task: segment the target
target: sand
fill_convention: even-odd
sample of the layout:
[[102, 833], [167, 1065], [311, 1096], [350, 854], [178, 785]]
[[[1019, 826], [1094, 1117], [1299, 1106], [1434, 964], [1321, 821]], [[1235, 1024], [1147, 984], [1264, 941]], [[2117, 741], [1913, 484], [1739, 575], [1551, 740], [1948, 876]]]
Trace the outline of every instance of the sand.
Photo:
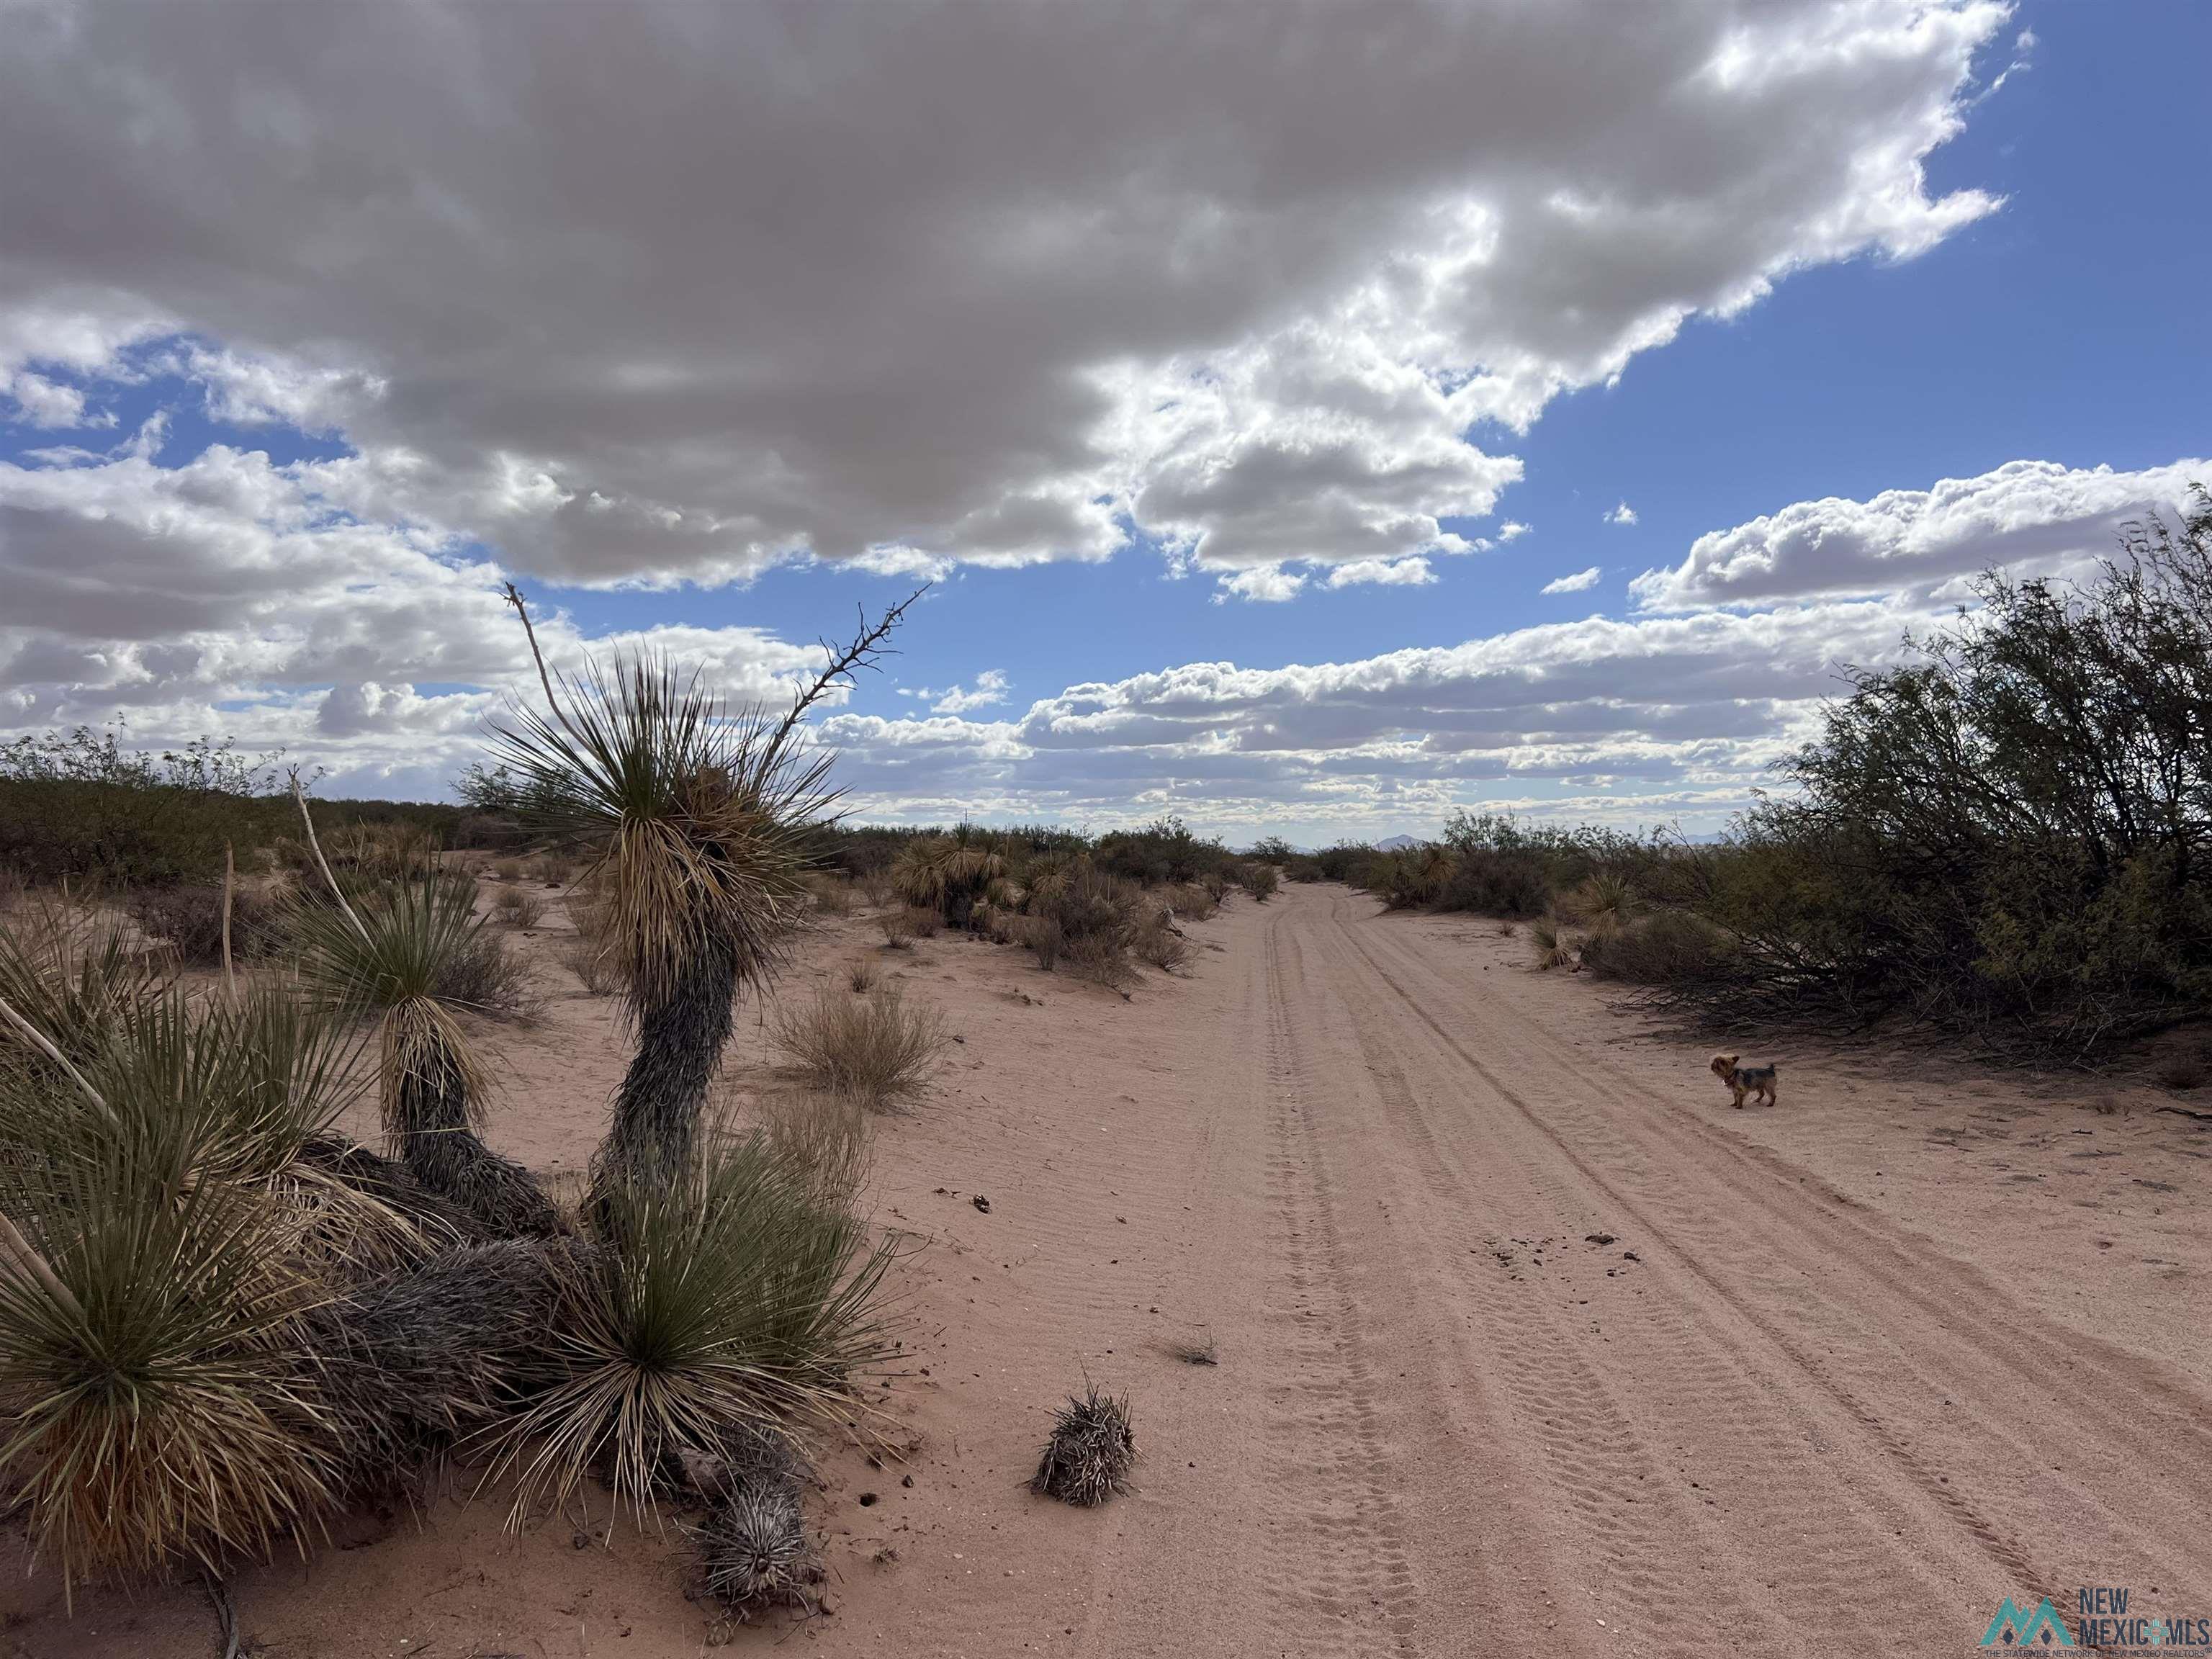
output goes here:
[[[1385, 916], [1364, 896], [1318, 886], [1200, 923], [1191, 969], [1120, 995], [1038, 971], [1024, 953], [943, 936], [881, 958], [909, 994], [938, 1002], [959, 1038], [933, 1091], [881, 1127], [873, 1201], [912, 1246], [901, 1272], [913, 1361], [876, 1394], [904, 1462], [830, 1448], [816, 1517], [827, 1534], [829, 1612], [734, 1632], [732, 1650], [848, 1655], [1808, 1655], [1851, 1650], [1951, 1656], [1974, 1650], [1999, 1602], [2129, 1586], [2140, 1612], [2212, 1617], [2212, 1553], [2201, 1531], [2212, 1478], [2212, 1125], [2163, 1111], [2160, 1091], [1989, 1073], [1940, 1059], [1784, 1048], [1778, 1108], [1732, 1110], [1700, 1042], [1659, 1031], [1587, 978], [1527, 971], [1528, 945], [1469, 919]], [[465, 1484], [418, 1516], [362, 1517], [331, 1548], [237, 1576], [241, 1634], [282, 1659], [670, 1659], [705, 1650], [707, 1612], [685, 1600], [678, 1538], [609, 1526], [603, 1507], [511, 1539]], [[495, 1143], [544, 1170], [581, 1165], [623, 1059], [610, 1004], [567, 981], [538, 1030], [504, 1035]], [[95, 1659], [215, 1653], [214, 1620], [198, 1591], [82, 1597], [71, 1620], [47, 1575], [9, 1580], [0, 1656]], [[1132, 1396], [1143, 1456], [1131, 1495], [1089, 1512], [1024, 1490], [1054, 1404], [1088, 1377]], [[861, 917], [826, 923], [781, 989], [802, 996], [878, 937]], [[729, 1081], [739, 1094], [769, 1082], [758, 1013], [747, 1011]], [[1211, 1340], [1218, 1365], [1186, 1364], [1171, 1346]]]

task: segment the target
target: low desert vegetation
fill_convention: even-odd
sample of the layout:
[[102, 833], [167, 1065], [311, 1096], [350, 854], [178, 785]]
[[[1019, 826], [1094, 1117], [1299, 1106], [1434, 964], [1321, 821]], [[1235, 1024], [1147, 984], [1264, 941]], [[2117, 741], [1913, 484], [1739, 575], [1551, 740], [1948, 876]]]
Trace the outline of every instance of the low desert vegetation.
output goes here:
[[[511, 811], [532, 844], [580, 866], [571, 911], [626, 1003], [636, 1048], [582, 1202], [567, 1208], [484, 1141], [477, 1022], [519, 1006], [496, 923], [412, 819], [354, 821], [290, 799], [92, 760], [88, 777], [67, 771], [85, 745], [35, 748], [7, 776], [46, 805], [137, 790], [155, 805], [118, 816], [151, 830], [94, 860], [108, 878], [203, 884], [244, 848], [274, 908], [247, 923], [245, 882], [227, 881], [216, 924], [270, 939], [268, 966], [186, 974], [205, 957], [204, 894], [169, 913], [31, 896], [0, 916], [0, 1504], [68, 1585], [224, 1573], [282, 1545], [309, 1547], [336, 1511], [414, 1487], [435, 1459], [461, 1457], [513, 1480], [518, 1523], [605, 1478], [629, 1510], [679, 1498], [711, 1513], [696, 1541], [707, 1588], [729, 1608], [795, 1595], [809, 1572], [791, 1427], [851, 1421], [855, 1378], [892, 1355], [884, 1282], [892, 1255], [859, 1206], [871, 1120], [854, 1099], [811, 1092], [742, 1124], [707, 1102], [739, 994], [767, 981], [805, 898], [806, 849], [823, 837], [824, 760], [801, 747], [798, 728], [825, 690], [870, 659], [899, 612], [862, 634], [780, 714], [732, 709], [663, 664], [635, 658], [574, 681], [541, 664], [544, 707], [509, 719], [501, 760]], [[854, 1094], [907, 1086], [935, 1023], [890, 1000], [842, 999], [892, 1035], [890, 1066], [857, 1066]], [[378, 1100], [386, 1150], [354, 1145], [339, 1128], [361, 1091]], [[161, 822], [179, 792], [225, 798], [171, 834]], [[83, 842], [56, 836], [49, 869], [68, 877]]]
[[949, 1042], [939, 1013], [926, 1005], [908, 1003], [898, 990], [885, 987], [858, 998], [824, 986], [811, 999], [781, 1012], [770, 1029], [775, 1045], [794, 1072], [823, 1093], [880, 1109], [924, 1086]]
[[1912, 659], [1893, 669], [1850, 672], [1847, 693], [1825, 710], [1819, 734], [1781, 764], [1784, 782], [1714, 843], [1455, 814], [1439, 842], [1408, 850], [1330, 848], [1316, 860], [1323, 877], [1365, 885], [1391, 907], [1464, 910], [1530, 921], [1539, 965], [1574, 957], [1595, 975], [1634, 984], [1681, 1012], [1734, 1030], [1796, 1027], [1938, 1034], [1994, 1058], [2067, 1066], [2118, 1055], [2130, 1042], [2212, 1018], [2212, 498], [2202, 491], [2178, 526], [2152, 519], [2125, 532], [2117, 556], [2080, 585], [1986, 574], [1956, 623], [1909, 643]]
[[545, 908], [544, 901], [528, 888], [519, 884], [498, 888], [494, 896], [492, 908], [498, 919], [519, 931], [531, 931], [540, 926], [544, 919]]

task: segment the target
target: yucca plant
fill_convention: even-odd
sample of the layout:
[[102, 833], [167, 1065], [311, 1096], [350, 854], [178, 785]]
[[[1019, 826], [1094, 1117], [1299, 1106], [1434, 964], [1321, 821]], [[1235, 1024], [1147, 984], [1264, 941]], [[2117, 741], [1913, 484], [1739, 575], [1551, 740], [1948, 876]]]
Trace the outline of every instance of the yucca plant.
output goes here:
[[1530, 937], [1534, 948], [1534, 967], [1539, 970], [1547, 970], [1556, 967], [1577, 965], [1577, 956], [1571, 941], [1556, 918], [1547, 915], [1535, 919], [1530, 924]]
[[474, 910], [474, 881], [426, 866], [337, 903], [295, 906], [289, 920], [303, 985], [327, 1008], [375, 1019], [380, 1033], [379, 1079], [387, 1148], [424, 1187], [461, 1206], [496, 1236], [548, 1235], [560, 1231], [559, 1213], [526, 1169], [486, 1147], [480, 1138], [486, 1082], [447, 991], [459, 967], [483, 951], [500, 948]]
[[1608, 939], [1630, 919], [1635, 902], [1635, 893], [1626, 877], [1617, 872], [1600, 870], [1589, 875], [1571, 892], [1562, 907], [1595, 939]]
[[0, 1203], [51, 1271], [28, 1271], [20, 1256], [0, 1265], [0, 1457], [9, 1507], [21, 1506], [35, 1550], [56, 1559], [66, 1586], [94, 1575], [160, 1576], [185, 1566], [219, 1574], [234, 1556], [266, 1554], [279, 1537], [308, 1522], [333, 1493], [329, 1437], [299, 1350], [298, 1324], [319, 1293], [295, 1264], [292, 1218], [267, 1191], [211, 1179], [175, 1182], [126, 1135], [109, 1139], [90, 1158], [64, 1159], [30, 1175], [10, 1160]]
[[[758, 709], [735, 709], [668, 660], [618, 654], [610, 666], [556, 678], [538, 659], [546, 712], [520, 708], [497, 727], [501, 761], [517, 775], [541, 833], [586, 860], [582, 882], [600, 896], [603, 939], [623, 982], [638, 1050], [617, 1092], [612, 1127], [598, 1159], [597, 1184], [611, 1191], [637, 1174], [653, 1182], [685, 1179], [701, 1109], [732, 1028], [735, 997], [770, 974], [808, 899], [805, 881], [817, 831], [835, 799], [826, 782], [830, 758], [803, 745], [802, 719], [831, 688], [873, 659], [907, 607], [902, 604], [857, 636], [778, 718]], [[529, 628], [519, 592], [508, 596]]]
[[56, 1553], [68, 1584], [88, 1574], [155, 1574], [265, 1551], [334, 1496], [335, 1455], [301, 1322], [343, 1276], [408, 1258], [422, 1242], [410, 1220], [335, 1176], [312, 1156], [348, 1099], [349, 1052], [341, 1036], [286, 995], [264, 987], [219, 1003], [194, 1003], [173, 985], [151, 998], [116, 1006], [74, 1058], [13, 1006], [0, 1001], [0, 1018], [41, 1062], [0, 1070], [0, 1506], [24, 1509], [36, 1547]]
[[951, 835], [916, 840], [902, 850], [892, 872], [897, 891], [908, 904], [935, 913], [949, 927], [966, 928], [978, 907], [1006, 897], [1006, 863], [982, 833], [963, 823]]
[[875, 1243], [852, 1204], [864, 1159], [865, 1128], [849, 1115], [742, 1133], [710, 1120], [685, 1168], [672, 1179], [633, 1168], [603, 1183], [596, 1220], [603, 1243], [566, 1258], [552, 1344], [558, 1376], [499, 1432], [495, 1473], [516, 1478], [516, 1517], [541, 1504], [562, 1504], [593, 1472], [609, 1473], [617, 1500], [641, 1511], [687, 1453], [714, 1455], [736, 1425], [850, 1411], [849, 1379], [892, 1352], [882, 1313], [890, 1245]]

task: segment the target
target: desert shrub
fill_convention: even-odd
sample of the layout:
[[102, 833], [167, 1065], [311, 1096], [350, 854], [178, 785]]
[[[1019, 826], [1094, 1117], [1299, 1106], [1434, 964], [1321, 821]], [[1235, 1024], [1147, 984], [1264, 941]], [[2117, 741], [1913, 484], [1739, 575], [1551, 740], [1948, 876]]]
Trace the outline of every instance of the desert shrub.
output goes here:
[[850, 914], [854, 907], [854, 889], [849, 880], [824, 872], [817, 872], [808, 875], [806, 884], [817, 912], [824, 915], [842, 917]]
[[434, 992], [441, 1000], [469, 1012], [496, 1019], [529, 1021], [543, 1012], [544, 994], [532, 964], [491, 933], [481, 932], [459, 945], [442, 959], [433, 981]]
[[772, 1040], [790, 1067], [825, 1093], [878, 1106], [916, 1091], [925, 1083], [947, 1042], [941, 1014], [928, 1006], [909, 1006], [897, 991], [886, 988], [861, 998], [842, 996], [824, 986], [809, 1000], [781, 1012], [771, 1028]]
[[939, 913], [935, 910], [916, 906], [908, 906], [903, 919], [909, 934], [918, 938], [933, 938], [937, 936], [940, 925]]
[[2212, 499], [2201, 492], [2178, 530], [2154, 519], [2128, 532], [2120, 557], [2086, 587], [1985, 575], [1978, 586], [1980, 606], [1950, 629], [1912, 643], [1918, 659], [1897, 669], [1853, 673], [1850, 696], [1827, 710], [1820, 736], [1786, 763], [1797, 793], [1766, 801], [1747, 817], [1729, 847], [1687, 860], [1695, 908], [1734, 938], [1726, 972], [1683, 987], [1681, 1000], [1715, 1018], [1856, 1024], [1901, 1019], [1969, 1036], [1996, 1055], [2075, 1061], [2113, 1042], [2203, 1014], [2212, 998], [2212, 753], [2202, 735], [2212, 727]]
[[1239, 884], [1259, 902], [1267, 902], [1279, 890], [1280, 874], [1274, 864], [1255, 861], [1244, 863], [1237, 872]]
[[1187, 939], [1166, 918], [1156, 918], [1136, 929], [1131, 948], [1139, 959], [1164, 971], [1172, 971], [1188, 961], [1191, 951]]
[[915, 934], [910, 912], [902, 908], [884, 914], [878, 918], [878, 925], [884, 936], [885, 948], [890, 950], [906, 950], [911, 948]]
[[1220, 902], [1199, 883], [1188, 883], [1172, 885], [1161, 896], [1175, 915], [1189, 920], [1207, 921], [1218, 913]]
[[499, 919], [513, 927], [524, 931], [534, 930], [542, 923], [544, 912], [544, 902], [528, 888], [517, 884], [500, 888], [493, 896], [493, 910]]
[[1295, 854], [1281, 866], [1285, 879], [1302, 884], [1316, 884], [1325, 879], [1322, 862], [1317, 857], [1308, 854]]
[[1128, 951], [1138, 928], [1138, 893], [1129, 884], [1107, 872], [1086, 855], [1078, 854], [1038, 873], [1023, 898], [1030, 925], [1024, 939], [1048, 970], [1065, 962], [1071, 972], [1117, 988], [1133, 976]]
[[1066, 938], [1059, 923], [1050, 916], [1021, 916], [1018, 941], [1034, 954], [1042, 969], [1051, 972], [1066, 952]]
[[[149, 938], [159, 940], [173, 951], [179, 963], [194, 967], [215, 967], [222, 963], [223, 891], [222, 885], [191, 883], [168, 887], [134, 890], [125, 896], [125, 908]], [[266, 955], [279, 941], [282, 901], [258, 887], [240, 883], [233, 890], [231, 923], [233, 957], [235, 961]]]
[[1473, 849], [1459, 854], [1432, 901], [1439, 908], [1522, 921], [1540, 915], [1552, 900], [1549, 880], [1542, 860], [1527, 854]]
[[489, 867], [495, 879], [509, 883], [519, 882], [524, 878], [528, 866], [521, 858], [503, 858], [494, 861]]
[[1149, 884], [1186, 882], [1212, 877], [1226, 885], [1230, 883], [1229, 867], [1237, 861], [1221, 842], [1196, 836], [1181, 818], [1168, 815], [1139, 830], [1113, 832], [1100, 837], [1089, 854], [1101, 871], [1121, 879]]
[[1363, 886], [1372, 885], [1366, 878], [1367, 866], [1380, 856], [1375, 848], [1364, 843], [1340, 842], [1319, 851], [1315, 859], [1321, 879]]
[[611, 959], [602, 945], [588, 936], [580, 936], [564, 945], [558, 953], [562, 964], [574, 974], [586, 992], [593, 995], [611, 995], [621, 990], [620, 980]]
[[1583, 965], [1597, 977], [1653, 987], [1688, 986], [1724, 970], [1730, 940], [1726, 933], [1689, 912], [1666, 908], [1643, 915], [1606, 931], [1593, 931], [1580, 951]]
[[156, 756], [124, 749], [114, 731], [100, 733], [81, 726], [70, 732], [24, 737], [0, 745], [0, 865], [41, 884], [95, 877], [125, 886], [163, 885], [183, 880], [206, 881], [222, 872], [227, 844], [242, 859], [282, 834], [289, 805], [271, 793], [276, 756], [242, 757], [229, 742], [203, 740]]
[[848, 964], [847, 976], [850, 989], [856, 994], [864, 994], [872, 989], [879, 981], [879, 970], [877, 963], [868, 957], [858, 957]]

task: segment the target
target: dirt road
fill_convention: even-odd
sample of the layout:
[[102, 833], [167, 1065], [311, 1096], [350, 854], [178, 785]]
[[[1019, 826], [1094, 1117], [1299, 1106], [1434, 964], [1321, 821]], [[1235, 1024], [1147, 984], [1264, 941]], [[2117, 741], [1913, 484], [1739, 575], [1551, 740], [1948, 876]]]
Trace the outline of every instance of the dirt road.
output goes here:
[[[1209, 945], [1187, 981], [1152, 981], [1130, 1000], [1040, 973], [1017, 951], [929, 940], [897, 975], [944, 1006], [962, 1042], [935, 1097], [886, 1125], [878, 1154], [880, 1218], [908, 1233], [914, 1363], [881, 1396], [915, 1448], [908, 1462], [827, 1462], [833, 1613], [799, 1627], [738, 1632], [737, 1644], [856, 1655], [1783, 1655], [1972, 1653], [2002, 1601], [2072, 1610], [2081, 1585], [2128, 1588], [2139, 1613], [2212, 1617], [2212, 1385], [2203, 1350], [2212, 1273], [2212, 1133], [2189, 1121], [1970, 1073], [1785, 1055], [1779, 1109], [1734, 1113], [1694, 1048], [1651, 1036], [1584, 983], [1526, 972], [1526, 943], [1468, 920], [1391, 917], [1340, 888], [1297, 888], [1194, 929]], [[446, 1508], [377, 1543], [243, 1577], [241, 1621], [277, 1656], [696, 1656], [705, 1632], [665, 1540], [546, 1528], [507, 1541], [484, 1503]], [[1100, 1511], [1074, 1512], [1023, 1490], [1053, 1403], [1085, 1375], [1133, 1395], [1145, 1455], [1137, 1492]], [[606, 1006], [577, 1000], [574, 1044], [531, 1043], [496, 1131], [540, 1168], [586, 1151], [620, 1054], [601, 1054]], [[200, 1651], [205, 1613], [187, 1598], [108, 1609], [100, 1640], [33, 1613], [34, 1656]], [[805, 994], [864, 940], [860, 921], [838, 923], [785, 994]], [[1168, 1345], [1210, 1335], [1219, 1364], [1185, 1364]]]

